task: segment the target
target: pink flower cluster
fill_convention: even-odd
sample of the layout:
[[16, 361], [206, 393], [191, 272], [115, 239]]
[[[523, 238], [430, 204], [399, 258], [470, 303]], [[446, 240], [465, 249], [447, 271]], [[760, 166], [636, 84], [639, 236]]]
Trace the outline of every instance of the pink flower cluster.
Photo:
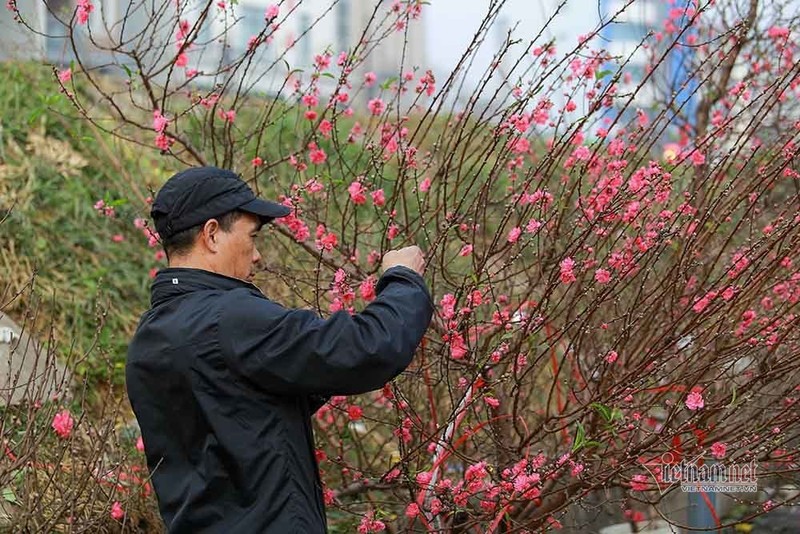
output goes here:
[[166, 135], [165, 131], [169, 125], [169, 120], [162, 114], [160, 110], [157, 109], [153, 111], [153, 128], [157, 135], [155, 141], [156, 147], [163, 151], [167, 151], [174, 142], [174, 139]]
[[57, 75], [59, 80], [62, 84], [64, 84], [70, 81], [72, 77], [72, 73], [71, 68], [69, 68], [59, 71]]
[[366, 189], [361, 182], [357, 181], [353, 181], [348, 188], [349, 195], [354, 204], [361, 205], [366, 203], [366, 195], [365, 193]]
[[697, 391], [692, 391], [687, 397], [685, 403], [686, 407], [690, 410], [696, 410], [704, 408], [704, 401], [703, 397], [701, 393]]
[[312, 142], [313, 143], [309, 143], [308, 148], [310, 149], [309, 156], [309, 161], [316, 165], [320, 165], [324, 163], [327, 158], [327, 154], [323, 149], [318, 147], [316, 143]]
[[[366, 203], [366, 198], [367, 189], [358, 179], [357, 181], [352, 182], [348, 188], [349, 195], [354, 204], [358, 205], [362, 205]], [[374, 204], [379, 207], [385, 205], [385, 193], [381, 188], [370, 192], [370, 196]]]
[[[176, 32], [176, 40], [175, 44], [177, 53], [174, 63], [176, 67], [186, 68], [188, 64], [188, 56], [186, 52], [191, 48], [191, 43], [186, 43], [191, 29], [190, 23], [187, 20], [183, 19], [178, 22], [178, 28]], [[193, 71], [190, 76], [190, 69], [186, 69], [185, 74], [188, 79], [196, 75], [196, 71]]]
[[386, 525], [381, 521], [374, 519], [374, 511], [369, 511], [362, 519], [357, 530], [358, 534], [367, 534], [385, 531]]
[[295, 240], [302, 243], [310, 237], [310, 231], [306, 223], [299, 217], [301, 211], [294, 204], [291, 199], [285, 197], [281, 197], [282, 201], [281, 203], [294, 209], [291, 213], [285, 217], [274, 220], [274, 224], [285, 226], [292, 232]]
[[386, 108], [385, 104], [381, 98], [374, 98], [368, 102], [368, 108], [371, 114], [377, 116], [382, 114]]
[[346, 274], [344, 270], [339, 268], [334, 276], [334, 281], [330, 293], [334, 298], [328, 310], [333, 313], [346, 308], [349, 314], [353, 314], [355, 311], [352, 305], [355, 300], [355, 293], [346, 280]]
[[376, 280], [374, 276], [370, 275], [360, 284], [359, 289], [359, 293], [362, 299], [368, 302], [370, 302], [375, 299], [376, 295]]
[[413, 422], [410, 417], [405, 417], [403, 421], [400, 426], [393, 431], [394, 435], [398, 436], [404, 443], [408, 443], [413, 439], [412, 429], [414, 426]]
[[415, 89], [416, 92], [419, 93], [425, 92], [426, 96], [431, 96], [435, 93], [436, 87], [435, 82], [435, 78], [431, 70], [427, 70], [424, 76], [420, 78], [417, 85]]
[[732, 262], [732, 266], [728, 272], [728, 276], [730, 279], [734, 279], [740, 275], [750, 265], [750, 261], [747, 256], [745, 251], [738, 251], [733, 255]]
[[363, 409], [356, 405], [350, 405], [347, 410], [349, 421], [355, 421], [360, 420], [363, 416]]
[[91, 0], [77, 0], [77, 6], [76, 15], [78, 24], [86, 24], [88, 20], [89, 16], [93, 11], [94, 7]]
[[69, 410], [66, 409], [59, 412], [55, 415], [51, 425], [55, 432], [60, 438], [65, 439], [70, 436], [74, 426], [74, 420]]
[[464, 358], [469, 351], [467, 347], [462, 334], [458, 332], [443, 334], [442, 339], [448, 343], [450, 356], [454, 360], [460, 360]]
[[109, 218], [114, 218], [116, 214], [113, 206], [106, 205], [105, 200], [99, 199], [93, 206], [96, 211], [102, 215]]
[[148, 246], [151, 248], [157, 246], [160, 241], [160, 237], [157, 232], [150, 229], [147, 225], [145, 219], [139, 218], [134, 219], [134, 226], [138, 229], [142, 231], [143, 235], [147, 238], [148, 242]]
[[265, 13], [265, 18], [269, 21], [276, 19], [279, 15], [279, 5], [271, 4], [266, 7]]
[[576, 281], [576, 277], [574, 273], [575, 261], [571, 257], [567, 257], [560, 262], [560, 279], [562, 283], [567, 284], [571, 283]]
[[318, 224], [316, 231], [316, 248], [321, 251], [332, 251], [334, 247], [338, 244], [338, 240], [337, 235], [333, 232], [327, 232], [326, 228], [324, 224]]
[[115, 501], [112, 506], [110, 514], [113, 519], [117, 521], [121, 521], [124, 517], [125, 514], [120, 503], [117, 501]]

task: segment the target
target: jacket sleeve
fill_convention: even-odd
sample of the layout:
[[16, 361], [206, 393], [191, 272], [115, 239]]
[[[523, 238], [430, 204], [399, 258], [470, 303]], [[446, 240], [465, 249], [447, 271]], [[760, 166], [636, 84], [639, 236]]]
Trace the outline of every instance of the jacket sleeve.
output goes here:
[[429, 325], [433, 312], [431, 297], [423, 278], [413, 270], [398, 265], [386, 270], [378, 282], [375, 299], [360, 313], [352, 315], [342, 309], [324, 320], [311, 310], [286, 308], [274, 302], [245, 290], [230, 291], [223, 299], [219, 332], [221, 347], [229, 366], [238, 374], [265, 390], [278, 394], [350, 395], [376, 390], [401, 373], [410, 363], [416, 349]]

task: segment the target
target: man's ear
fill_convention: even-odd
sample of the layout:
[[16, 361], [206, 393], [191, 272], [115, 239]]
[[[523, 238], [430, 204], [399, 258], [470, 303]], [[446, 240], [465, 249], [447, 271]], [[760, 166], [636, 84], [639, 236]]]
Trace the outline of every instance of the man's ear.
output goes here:
[[204, 225], [200, 235], [201, 242], [205, 248], [213, 252], [217, 252], [219, 243], [219, 234], [221, 230], [218, 221], [215, 219], [209, 219]]

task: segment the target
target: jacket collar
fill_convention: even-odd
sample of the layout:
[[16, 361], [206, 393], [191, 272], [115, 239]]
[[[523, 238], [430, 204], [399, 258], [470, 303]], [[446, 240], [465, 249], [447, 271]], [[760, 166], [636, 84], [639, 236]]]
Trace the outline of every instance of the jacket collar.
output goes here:
[[200, 269], [190, 268], [168, 268], [161, 269], [157, 274], [151, 286], [151, 306], [154, 307], [173, 298], [196, 291], [205, 290], [221, 290], [225, 291], [238, 288], [254, 289], [260, 292], [256, 286], [243, 280]]

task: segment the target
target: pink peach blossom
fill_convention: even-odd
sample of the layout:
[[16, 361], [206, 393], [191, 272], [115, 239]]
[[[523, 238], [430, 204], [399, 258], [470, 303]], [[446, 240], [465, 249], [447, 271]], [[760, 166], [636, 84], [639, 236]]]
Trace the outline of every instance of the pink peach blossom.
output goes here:
[[326, 138], [330, 136], [332, 129], [332, 123], [327, 119], [323, 119], [320, 123], [318, 127], [320, 133]]
[[120, 503], [117, 501], [115, 501], [112, 506], [110, 513], [111, 516], [114, 520], [119, 521], [123, 519], [125, 514]]
[[77, 9], [76, 13], [77, 19], [78, 24], [86, 24], [88, 20], [90, 14], [95, 9], [91, 1], [92, 0], [77, 0]]
[[704, 408], [704, 400], [701, 393], [695, 391], [690, 393], [687, 397], [685, 404], [687, 408], [691, 410], [696, 410]]
[[359, 287], [359, 291], [361, 298], [368, 302], [374, 300], [376, 296], [376, 290], [375, 292], [376, 283], [373, 277], [371, 275], [361, 283]]
[[59, 412], [55, 415], [51, 425], [58, 436], [63, 439], [68, 438], [72, 431], [74, 424], [74, 420], [69, 410], [66, 409]]
[[354, 405], [350, 405], [347, 410], [349, 419], [352, 421], [356, 421], [362, 418], [363, 414], [363, 410], [361, 407]]
[[595, 271], [595, 280], [601, 284], [605, 284], [609, 282], [611, 278], [610, 273], [607, 269], [600, 268]]
[[279, 5], [271, 4], [266, 7], [265, 13], [265, 19], [270, 20], [277, 18], [279, 14]]
[[381, 98], [374, 98], [368, 102], [368, 108], [372, 115], [381, 115], [385, 109], [385, 105]]
[[385, 203], [385, 195], [383, 189], [379, 189], [372, 192], [371, 191], [371, 195], [373, 202], [376, 206], [383, 206]]
[[157, 109], [153, 111], [153, 129], [159, 133], [163, 133], [169, 123], [169, 120], [161, 114], [160, 110]]
[[323, 149], [319, 148], [315, 145], [312, 149], [309, 154], [309, 159], [313, 164], [318, 165], [322, 164], [327, 160], [327, 155]]
[[773, 39], [779, 39], [788, 38], [790, 33], [788, 28], [776, 26], [773, 26], [768, 29], [767, 35]]
[[353, 181], [348, 188], [349, 195], [354, 204], [359, 205], [363, 205], [366, 201], [365, 188], [363, 184], [357, 181]]

